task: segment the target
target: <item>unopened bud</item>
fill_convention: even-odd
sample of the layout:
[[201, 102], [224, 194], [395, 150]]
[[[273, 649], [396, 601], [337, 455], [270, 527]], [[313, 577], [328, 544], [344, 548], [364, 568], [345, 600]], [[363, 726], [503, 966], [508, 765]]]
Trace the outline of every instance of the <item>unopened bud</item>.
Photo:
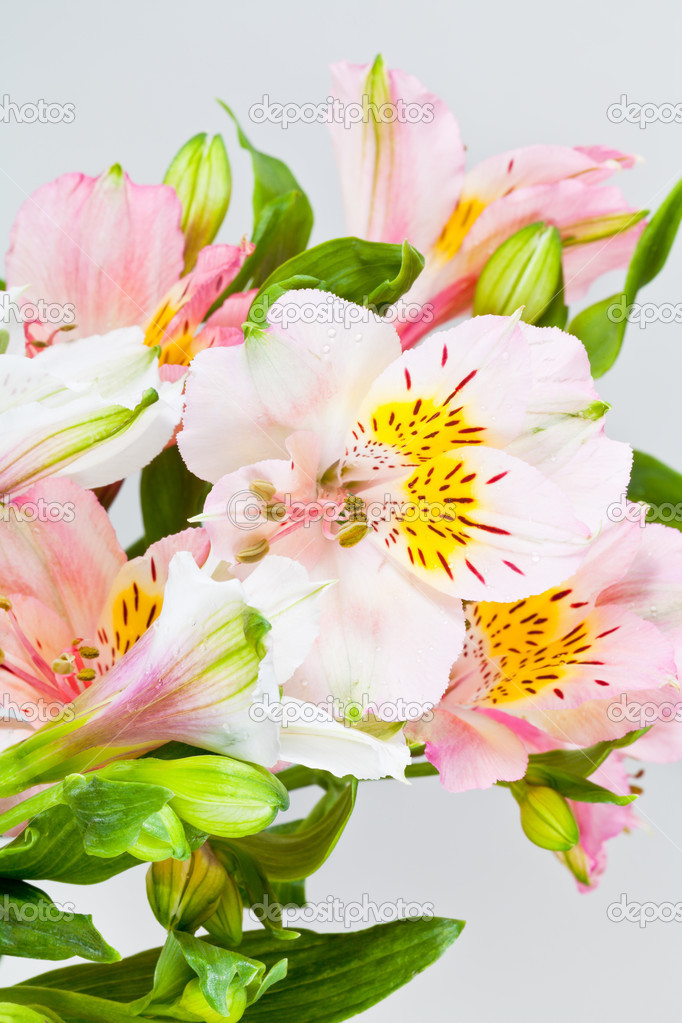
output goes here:
[[149, 817], [145, 822], [136, 841], [126, 851], [139, 860], [153, 863], [166, 860], [171, 857], [177, 860], [186, 860], [191, 852], [182, 822], [170, 806], [166, 805]]
[[222, 756], [198, 756], [179, 760], [166, 761], [149, 758], [109, 764], [98, 773], [109, 780], [128, 780], [165, 786], [175, 793], [169, 804], [182, 820], [209, 834], [225, 837], [239, 837], [257, 833], [272, 823], [278, 812], [287, 808], [289, 804], [288, 792], [279, 780], [264, 768]]
[[183, 863], [173, 859], [153, 863], [147, 874], [147, 894], [152, 911], [160, 924], [168, 930], [181, 930], [193, 933], [217, 911], [223, 889], [230, 881], [225, 869], [206, 842]]
[[221, 135], [211, 137], [201, 132], [188, 141], [174, 158], [164, 178], [164, 183], [174, 188], [182, 206], [182, 230], [185, 236], [185, 272], [190, 271], [195, 265], [199, 251], [213, 241], [223, 221], [229, 205], [231, 190], [231, 175], [229, 161]]
[[493, 254], [483, 268], [476, 287], [474, 302], [474, 315], [492, 314], [510, 315], [523, 305], [522, 320], [534, 324], [542, 315], [561, 289], [562, 273], [562, 249], [561, 238], [556, 228], [537, 223], [523, 228], [503, 243]]
[[181, 999], [177, 1008], [196, 1014], [196, 1018], [207, 1023], [235, 1023], [242, 1018], [247, 1006], [247, 993], [238, 976], [229, 984], [225, 997], [225, 1002], [227, 1006], [227, 1014], [211, 1007], [203, 992], [198, 977], [189, 982], [185, 988]]
[[561, 794], [546, 786], [521, 785], [511, 787], [520, 807], [522, 829], [531, 842], [545, 849], [565, 852], [571, 849], [578, 843], [580, 836], [578, 825], [567, 801]]
[[242, 941], [243, 919], [243, 902], [239, 888], [233, 877], [226, 870], [225, 875], [225, 881], [218, 904], [213, 915], [204, 921], [204, 927], [212, 936], [224, 942], [229, 946], [237, 945]]

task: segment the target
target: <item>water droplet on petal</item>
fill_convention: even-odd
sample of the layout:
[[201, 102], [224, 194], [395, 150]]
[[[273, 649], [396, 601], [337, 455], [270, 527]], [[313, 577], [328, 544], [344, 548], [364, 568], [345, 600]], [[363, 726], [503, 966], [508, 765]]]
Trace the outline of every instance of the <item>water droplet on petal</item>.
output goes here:
[[329, 338], [333, 338], [332, 339], [336, 337], [337, 332], [335, 328], [329, 328], [327, 332]]

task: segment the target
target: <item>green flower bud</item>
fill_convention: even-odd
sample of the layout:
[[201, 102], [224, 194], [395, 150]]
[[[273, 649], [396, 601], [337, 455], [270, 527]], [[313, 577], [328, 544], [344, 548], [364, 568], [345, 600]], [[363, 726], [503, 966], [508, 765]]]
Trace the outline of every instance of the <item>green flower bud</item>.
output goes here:
[[545, 849], [565, 852], [573, 848], [578, 842], [580, 837], [578, 825], [566, 799], [553, 789], [545, 786], [531, 786], [524, 783], [512, 786], [512, 791], [520, 806], [522, 829], [531, 842]]
[[222, 890], [219, 901], [214, 914], [204, 921], [204, 926], [208, 933], [230, 946], [238, 945], [242, 941], [243, 919], [243, 902], [239, 888], [233, 877], [226, 870], [225, 874], [226, 882]]
[[183, 209], [181, 225], [185, 238], [185, 273], [194, 267], [200, 249], [212, 242], [222, 223], [229, 205], [231, 190], [231, 174], [229, 162], [223, 141], [219, 134], [211, 138], [205, 133], [200, 133], [188, 141], [174, 158], [164, 178], [164, 183], [174, 187]]
[[61, 1018], [57, 1016], [42, 1006], [36, 1006], [32, 1007], [3, 1002], [0, 1005], [0, 1023], [62, 1023]]
[[556, 228], [537, 223], [523, 228], [502, 244], [492, 255], [481, 272], [474, 297], [474, 315], [490, 314], [511, 315], [523, 305], [523, 320], [529, 323], [537, 322], [555, 297], [562, 287], [562, 247], [560, 235]]
[[206, 843], [191, 854], [190, 858], [184, 862], [173, 859], [153, 863], [149, 869], [146, 880], [147, 894], [152, 911], [160, 924], [168, 930], [182, 930], [192, 933], [217, 911], [223, 889], [230, 882], [227, 873]]
[[242, 1018], [247, 1006], [247, 994], [241, 982], [237, 977], [229, 986], [226, 995], [226, 1000], [228, 1007], [228, 1015], [211, 1008], [202, 991], [200, 981], [196, 978], [189, 982], [177, 1007], [191, 1013], [196, 1013], [197, 1019], [206, 1023], [235, 1023]]
[[272, 823], [278, 812], [287, 808], [289, 804], [288, 792], [279, 780], [264, 768], [221, 756], [198, 756], [167, 761], [150, 758], [110, 764], [98, 773], [111, 780], [144, 782], [166, 786], [176, 794], [169, 804], [181, 819], [207, 833], [223, 837], [240, 837], [257, 833]]
[[169, 806], [164, 806], [162, 809], [147, 818], [137, 839], [127, 850], [129, 854], [145, 862], [164, 861], [171, 857], [185, 861], [191, 853], [182, 822]]

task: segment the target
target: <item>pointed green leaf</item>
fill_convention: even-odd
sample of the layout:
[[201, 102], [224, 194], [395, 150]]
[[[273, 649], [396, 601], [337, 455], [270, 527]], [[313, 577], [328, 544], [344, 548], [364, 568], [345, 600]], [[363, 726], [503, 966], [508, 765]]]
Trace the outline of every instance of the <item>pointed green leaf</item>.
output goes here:
[[57, 960], [77, 956], [97, 962], [109, 963], [120, 959], [119, 954], [107, 944], [92, 923], [92, 918], [55, 905], [43, 891], [23, 882], [2, 878], [0, 882], [0, 954], [29, 958]]
[[682, 220], [682, 179], [674, 187], [645, 228], [634, 251], [627, 274], [624, 290], [587, 308], [576, 316], [567, 329], [583, 341], [589, 357], [594, 377], [599, 377], [612, 366], [619, 354], [627, 326], [627, 310], [635, 301], [639, 289], [654, 279], [664, 266]]

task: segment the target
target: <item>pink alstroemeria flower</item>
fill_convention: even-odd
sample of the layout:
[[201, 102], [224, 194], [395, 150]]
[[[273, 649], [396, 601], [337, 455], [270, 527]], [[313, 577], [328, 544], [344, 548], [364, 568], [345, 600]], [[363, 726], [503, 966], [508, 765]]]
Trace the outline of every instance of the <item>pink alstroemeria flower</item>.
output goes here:
[[[514, 781], [525, 775], [530, 747], [526, 732], [530, 725], [554, 746], [585, 746], [648, 726], [657, 718], [648, 711], [679, 697], [677, 681], [682, 664], [676, 655], [682, 636], [682, 536], [675, 529], [643, 523], [644, 510], [629, 506], [629, 519], [605, 529], [574, 577], [542, 594], [511, 603], [477, 602], [466, 607], [469, 626], [462, 656], [454, 666], [449, 689], [429, 721], [418, 722], [407, 729], [412, 739], [426, 743], [426, 757], [438, 767], [444, 787], [452, 791], [489, 787], [499, 780]], [[661, 715], [659, 723], [627, 753], [651, 759], [675, 759], [680, 754], [678, 724]], [[634, 709], [626, 715], [623, 706]]]
[[[617, 187], [597, 187], [617, 169], [633, 167], [634, 158], [599, 146], [570, 148], [554, 145], [538, 145], [512, 150], [487, 159], [467, 172], [457, 120], [443, 101], [425, 89], [416, 78], [399, 70], [386, 70], [379, 58], [374, 65], [334, 64], [332, 93], [342, 112], [355, 110], [364, 100], [368, 114], [361, 119], [338, 116], [329, 123], [340, 172], [348, 232], [373, 241], [401, 243], [406, 239], [426, 256], [425, 270], [401, 301], [406, 311], [400, 330], [403, 347], [409, 347], [430, 329], [471, 310], [476, 283], [487, 260], [502, 243], [524, 226], [543, 221], [558, 228], [564, 247], [563, 264], [566, 299], [571, 302], [581, 297], [595, 279], [606, 271], [627, 265], [643, 226], [640, 214], [630, 207]], [[386, 105], [386, 117], [379, 112]]]
[[576, 571], [609, 503], [622, 493], [629, 475], [630, 450], [603, 436], [603, 405], [596, 398], [583, 345], [558, 330], [534, 328], [513, 317], [480, 317], [425, 340], [417, 349], [403, 353], [394, 327], [366, 310], [323, 292], [304, 290], [286, 293], [270, 308], [268, 329], [248, 331], [244, 346], [202, 351], [190, 366], [180, 450], [194, 474], [215, 483], [202, 515], [216, 553], [242, 572], [269, 549], [301, 561], [314, 578], [339, 580], [322, 598], [321, 636], [291, 686], [292, 694], [320, 703], [331, 697], [389, 716], [400, 699], [431, 705], [440, 698], [461, 648], [463, 625], [461, 599], [517, 599], [558, 583]]
[[200, 331], [199, 327], [214, 301], [231, 282], [254, 247], [249, 243], [207, 246], [200, 252], [194, 270], [182, 278], [184, 238], [180, 227], [182, 208], [174, 189], [167, 185], [136, 185], [117, 165], [95, 179], [79, 173], [66, 174], [38, 189], [21, 207], [12, 228], [6, 266], [8, 286], [29, 286], [21, 296], [21, 304], [49, 308], [49, 322], [26, 322], [25, 329], [29, 353], [49, 343], [107, 333], [120, 327], [139, 326], [145, 329], [147, 344], [162, 346], [161, 362], [187, 365], [196, 351], [206, 346], [239, 343], [242, 339], [240, 328], [245, 296], [234, 296]]
[[[281, 759], [361, 777], [403, 776], [409, 755], [402, 736], [388, 743], [320, 716], [316, 707], [297, 723], [278, 713], [280, 690], [303, 660], [318, 632], [318, 595], [327, 583], [310, 582], [302, 566], [281, 558], [270, 558], [244, 584], [220, 570], [208, 571], [209, 542], [205, 530], [192, 528], [154, 543], [143, 556], [127, 561], [107, 515], [93, 494], [66, 480], [51, 479], [37, 485], [0, 508], [0, 750], [7, 747], [0, 782], [9, 796], [34, 783], [48, 768], [58, 777], [62, 761], [76, 757], [79, 771], [94, 767], [120, 755], [134, 755], [174, 739], [271, 766]], [[264, 703], [261, 714], [250, 713], [256, 700]]]
[[112, 668], [156, 620], [162, 609], [169, 564], [176, 551], [187, 551], [202, 566], [209, 553], [209, 540], [204, 530], [190, 528], [151, 545], [145, 555], [127, 561], [107, 515], [92, 492], [84, 490], [67, 479], [51, 479], [39, 483], [0, 508], [0, 590], [4, 607], [0, 614], [0, 647], [4, 655], [0, 664], [0, 692], [7, 718], [37, 726], [53, 719], [61, 706], [66, 705]]

